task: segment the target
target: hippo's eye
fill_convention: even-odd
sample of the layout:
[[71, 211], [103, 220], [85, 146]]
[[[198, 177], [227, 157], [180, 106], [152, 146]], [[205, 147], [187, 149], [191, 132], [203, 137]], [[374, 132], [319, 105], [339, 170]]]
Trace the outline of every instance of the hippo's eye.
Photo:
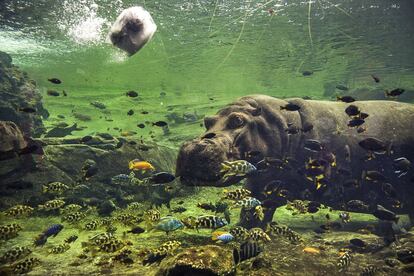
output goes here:
[[245, 123], [244, 119], [240, 116], [238, 115], [231, 115], [228, 122], [228, 127], [232, 129], [238, 128], [243, 126]]

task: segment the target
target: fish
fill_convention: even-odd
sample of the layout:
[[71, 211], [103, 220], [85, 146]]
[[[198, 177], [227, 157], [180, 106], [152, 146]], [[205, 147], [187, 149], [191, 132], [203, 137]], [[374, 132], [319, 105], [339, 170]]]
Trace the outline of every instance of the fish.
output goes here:
[[163, 127], [164, 127], [168, 125], [168, 123], [164, 121], [158, 121], [151, 124], [154, 126]]
[[253, 258], [257, 256], [263, 251], [259, 244], [255, 242], [251, 242], [247, 241], [247, 242], [242, 243], [238, 249], [236, 248], [233, 249], [233, 258], [235, 265], [237, 265], [242, 262], [249, 259]]
[[158, 222], [160, 219], [160, 212], [158, 210], [154, 209], [150, 209], [144, 212], [144, 218], [146, 221], [154, 223], [154, 222]]
[[70, 204], [64, 207], [64, 208], [60, 210], [63, 213], [71, 213], [76, 212], [82, 209], [82, 206], [81, 206], [77, 204]]
[[[141, 114], [146, 115], [150, 113], [147, 111], [142, 111]], [[149, 122], [148, 121], [148, 123], [149, 123]]]
[[80, 139], [81, 144], [82, 143], [86, 143], [92, 140], [94, 138], [90, 135], [87, 135], [83, 137]]
[[312, 254], [316, 254], [314, 255], [320, 254], [320, 249], [313, 247], [305, 247], [302, 251], [305, 253]]
[[399, 219], [399, 217], [393, 212], [385, 208], [381, 205], [377, 205], [376, 208], [372, 214], [377, 218], [381, 220], [389, 221], [393, 221], [396, 223], [398, 223]]
[[195, 225], [195, 227], [198, 231], [199, 228], [214, 229], [214, 230], [225, 226], [229, 224], [228, 223], [226, 220], [226, 219], [216, 216], [212, 215], [205, 215], [203, 216], [197, 217]]
[[363, 171], [362, 175], [362, 179], [369, 180], [367, 181], [379, 182], [386, 181], [386, 177], [381, 173], [375, 170], [370, 170], [368, 171]]
[[127, 233], [138, 234], [144, 233], [145, 231], [145, 229], [139, 226], [136, 226], [131, 229], [127, 231]]
[[25, 205], [17, 205], [15, 206], [10, 208], [4, 212], [4, 215], [8, 217], [18, 217], [27, 216], [33, 213], [34, 209], [32, 207]]
[[221, 168], [220, 173], [224, 175], [222, 177], [223, 181], [226, 181], [229, 177], [234, 176], [245, 176], [250, 174], [256, 171], [256, 167], [247, 161], [245, 160], [237, 160], [235, 161], [226, 161], [222, 163], [221, 164]]
[[303, 71], [302, 74], [304, 76], [309, 76], [313, 74], [313, 72], [311, 71]]
[[36, 108], [30, 107], [19, 107], [18, 110], [20, 112], [29, 113], [33, 113], [37, 112]]
[[359, 117], [359, 118], [364, 120], [369, 117], [369, 114], [364, 112], [360, 112]]
[[138, 93], [135, 91], [129, 90], [131, 91], [126, 92], [126, 96], [133, 98], [138, 97]]
[[33, 268], [41, 263], [40, 259], [31, 257], [33, 258], [28, 258], [13, 264], [12, 269], [14, 275], [18, 275], [25, 274], [31, 271], [32, 271]]
[[236, 226], [236, 227], [231, 228], [229, 232], [236, 240], [240, 241], [244, 241], [248, 239], [249, 239], [250, 233], [248, 232], [250, 231], [245, 228], [240, 226]]
[[58, 195], [70, 189], [70, 187], [60, 182], [52, 182], [42, 186], [42, 192], [45, 193], [58, 194]]
[[373, 152], [377, 154], [383, 154], [390, 150], [388, 148], [388, 147], [386, 143], [376, 138], [371, 137], [364, 139], [359, 142], [358, 143], [359, 146], [365, 150]]
[[358, 128], [357, 126], [357, 133], [362, 133], [366, 131], [367, 129], [367, 128], [363, 126], [359, 126]]
[[317, 140], [312, 139], [308, 139], [304, 141], [304, 148], [307, 150], [314, 152], [319, 152], [323, 150], [323, 146], [321, 142]]
[[302, 237], [296, 232], [291, 229], [287, 226], [278, 225], [276, 222], [270, 222], [267, 227], [269, 232], [273, 235], [277, 235], [280, 236], [285, 237], [290, 241], [294, 243], [296, 243], [302, 241]]
[[293, 125], [290, 125], [286, 130], [285, 128], [285, 132], [287, 132], [287, 134], [292, 135], [298, 134], [300, 130], [297, 126]]
[[340, 253], [340, 257], [338, 258], [337, 263], [338, 271], [341, 272], [345, 271], [349, 266], [351, 262], [352, 257], [349, 251], [344, 252]]
[[261, 221], [264, 219], [264, 211], [262, 206], [260, 205], [259, 205], [254, 208], [254, 212], [253, 214], [255, 218]]
[[353, 105], [349, 105], [345, 110], [345, 113], [350, 117], [355, 117], [359, 115], [360, 115], [361, 111], [360, 110], [357, 106]]
[[349, 103], [357, 101], [354, 99], [356, 98], [354, 98], [351, 96], [337, 96], [337, 101], [341, 101], [345, 103]]
[[113, 176], [111, 179], [111, 183], [117, 185], [126, 186], [131, 184], [131, 177], [130, 175], [122, 174], [118, 174], [120, 175]]
[[158, 230], [166, 232], [167, 236], [170, 232], [183, 228], [185, 226], [184, 225], [179, 219], [169, 216], [168, 216], [160, 219], [158, 223], [156, 224], [154, 228]]
[[89, 104], [99, 109], [106, 109], [106, 105], [102, 103], [97, 101], [94, 101]]
[[34, 243], [35, 246], [42, 246], [46, 243], [48, 238], [52, 236], [55, 237], [63, 230], [64, 226], [61, 224], [53, 224], [47, 228], [40, 234], [35, 238]]
[[224, 196], [221, 198], [223, 199], [236, 200], [241, 200], [251, 195], [251, 191], [247, 189], [241, 188], [233, 190], [230, 191], [226, 189], [223, 190]]
[[54, 84], [61, 84], [62, 82], [60, 79], [56, 78], [49, 78], [48, 81]]
[[107, 243], [111, 240], [116, 239], [116, 238], [113, 234], [108, 232], [103, 232], [105, 233], [99, 233], [89, 238], [89, 241], [93, 243], [95, 245], [99, 246]]
[[400, 96], [403, 92], [404, 94], [405, 90], [400, 88], [395, 88], [397, 89], [394, 89], [390, 91], [386, 90], [385, 92], [385, 96], [388, 97], [395, 97]]
[[150, 171], [151, 171], [155, 170], [154, 166], [150, 163], [146, 161], [141, 161], [137, 159], [135, 159], [129, 162], [129, 169], [131, 170], [138, 171], [142, 171], [144, 172], [149, 170]]
[[70, 213], [62, 217], [62, 222], [65, 221], [69, 222], [70, 223], [75, 223], [81, 220], [86, 217], [86, 214], [82, 212], [73, 212], [75, 213]]
[[214, 211], [216, 210], [215, 204], [214, 204], [210, 202], [211, 203], [198, 203], [197, 206], [198, 207], [205, 210]]
[[353, 127], [358, 127], [365, 123], [365, 120], [364, 120], [360, 118], [357, 118], [353, 119], [349, 121], [348, 122], [347, 126], [352, 128]]
[[394, 173], [398, 175], [399, 178], [407, 174], [409, 170], [411, 167], [411, 161], [404, 157], [400, 157], [393, 160], [393, 165]]
[[132, 116], [134, 113], [134, 111], [132, 109], [128, 111], [127, 114], [128, 116]]
[[61, 254], [65, 252], [70, 249], [70, 245], [67, 243], [61, 243], [63, 244], [59, 244], [53, 247], [49, 250], [49, 253], [56, 254]]
[[346, 224], [350, 222], [351, 217], [349, 213], [350, 212], [346, 212], [344, 211], [339, 213], [339, 217], [344, 224]]
[[263, 192], [263, 195], [269, 198], [269, 197], [274, 196], [279, 196], [279, 192], [280, 192], [283, 186], [283, 182], [279, 180], [275, 180], [270, 182], [264, 187], [262, 194]]
[[61, 95], [60, 94], [58, 91], [52, 90], [47, 90], [47, 95], [56, 97]]
[[83, 228], [85, 230], [90, 230], [88, 231], [95, 230], [96, 230], [100, 224], [101, 223], [97, 220], [93, 220], [91, 221], [86, 223]]
[[11, 224], [9, 224], [0, 226], [0, 240], [7, 240], [15, 237], [18, 236], [18, 232], [22, 230], [22, 228], [19, 224], [13, 223]]
[[256, 207], [261, 205], [261, 202], [257, 199], [253, 197], [244, 197], [246, 198], [237, 201], [230, 207], [232, 208], [241, 207], [246, 210], [248, 210], [256, 208]]
[[92, 119], [92, 117], [88, 115], [80, 113], [75, 112], [71, 114], [73, 115], [72, 116], [77, 119], [81, 121], [88, 122], [86, 121], [91, 121]]
[[166, 172], [158, 172], [143, 180], [145, 182], [143, 183], [156, 184], [163, 184], [170, 183], [175, 180], [175, 176], [173, 174]]
[[271, 168], [282, 169], [289, 163], [287, 159], [281, 159], [269, 157], [265, 157], [263, 160], [259, 161], [256, 165], [257, 170], [266, 170]]
[[288, 103], [284, 106], [280, 106], [280, 110], [292, 111], [296, 111], [300, 110], [301, 107], [298, 105], [292, 103]]
[[348, 91], [349, 89], [349, 88], [341, 84], [338, 84], [337, 86], [336, 84], [336, 88], [343, 91]]
[[136, 125], [138, 126], [137, 127], [141, 128], [141, 129], [145, 128], [145, 124], [141, 123]]
[[156, 249], [148, 254], [148, 255], [143, 261], [143, 265], [145, 266], [153, 263], [162, 261], [168, 254], [172, 254], [181, 246], [181, 242], [175, 240], [171, 240], [164, 243]]
[[360, 200], [351, 200], [346, 203], [346, 208], [350, 211], [363, 212], [368, 210], [369, 208], [369, 206], [362, 201]]
[[65, 205], [65, 201], [59, 199], [56, 199], [47, 201], [42, 205], [38, 205], [38, 209], [41, 210], [45, 210], [47, 211], [59, 209], [64, 205]]
[[231, 233], [227, 232], [220, 231], [216, 231], [212, 233], [212, 240], [215, 241], [220, 241], [224, 243], [228, 243], [234, 240], [234, 236]]
[[64, 90], [63, 89], [62, 93], [64, 97], [68, 96], [66, 91]]
[[187, 209], [185, 207], [179, 206], [170, 210], [172, 211], [170, 212], [175, 213], [182, 213], [187, 211]]
[[110, 253], [115, 252], [123, 248], [126, 244], [126, 242], [120, 240], [115, 238], [114, 238], [112, 239], [111, 239], [106, 242], [99, 245], [99, 250], [105, 252]]
[[267, 242], [271, 241], [271, 239], [268, 234], [263, 231], [263, 229], [259, 228], [251, 228], [249, 231], [249, 239], [253, 241], [262, 241]]
[[32, 250], [27, 246], [15, 246], [10, 249], [4, 252], [2, 256], [0, 258], [0, 264], [12, 263], [31, 254], [32, 252]]
[[308, 212], [308, 208], [306, 204], [301, 200], [294, 200], [292, 201], [288, 201], [287, 206], [286, 204], [286, 209], [294, 211], [293, 215], [296, 214], [304, 214]]
[[78, 238], [78, 236], [76, 235], [72, 235], [70, 236], [65, 239], [64, 240], [65, 243], [71, 243], [75, 242]]
[[351, 245], [362, 248], [366, 246], [367, 245], [366, 242], [365, 242], [362, 240], [358, 238], [352, 238], [354, 239], [350, 239], [350, 241], [349, 241]]
[[372, 74], [371, 75], [372, 79], [376, 82], [374, 83], [379, 83], [380, 82], [380, 78], [379, 78], [376, 76]]

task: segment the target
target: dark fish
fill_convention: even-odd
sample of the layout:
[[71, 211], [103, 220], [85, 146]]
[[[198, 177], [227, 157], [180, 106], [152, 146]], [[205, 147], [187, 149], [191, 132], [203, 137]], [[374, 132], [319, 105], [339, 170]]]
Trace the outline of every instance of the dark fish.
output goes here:
[[53, 224], [41, 233], [35, 240], [34, 244], [37, 246], [43, 246], [46, 242], [48, 238], [52, 236], [55, 237], [59, 234], [59, 232], [65, 227], [61, 224]]
[[365, 119], [370, 116], [369, 115], [368, 113], [361, 112], [359, 116], [359, 118], [364, 120]]
[[66, 91], [64, 90], [63, 89], [62, 93], [65, 98], [67, 95]]
[[63, 241], [66, 243], [72, 243], [78, 239], [78, 236], [76, 235], [72, 235], [70, 236]]
[[145, 231], [145, 229], [141, 228], [143, 227], [137, 226], [127, 231], [127, 233], [138, 234], [144, 233]]
[[310, 151], [316, 152], [320, 152], [323, 148], [323, 147], [320, 141], [312, 139], [308, 139], [304, 141], [304, 148]]
[[126, 96], [132, 97], [133, 98], [138, 97], [138, 93], [134, 91], [131, 90], [131, 91], [126, 92]]
[[371, 171], [363, 171], [362, 178], [363, 179], [370, 181], [377, 182], [385, 181], [386, 179], [386, 178], [383, 174], [379, 172], [374, 170], [369, 170]]
[[359, 118], [355, 118], [357, 119], [350, 120], [347, 125], [349, 127], [358, 127], [365, 123], [365, 120]]
[[93, 139], [94, 138], [90, 135], [89, 135], [82, 137], [80, 140], [80, 142], [85, 143]]
[[263, 251], [259, 244], [255, 242], [245, 242], [240, 245], [239, 249], [235, 248], [234, 247], [233, 254], [233, 258], [235, 265], [236, 265], [244, 261], [252, 258], [257, 256]]
[[279, 191], [280, 191], [283, 186], [283, 183], [279, 180], [276, 180], [269, 182], [264, 188], [263, 194], [267, 197], [269, 197], [273, 195], [275, 195], [277, 196]]
[[47, 90], [47, 95], [52, 96], [59, 96], [60, 94], [60, 93], [54, 90]]
[[166, 92], [162, 91], [161, 93], [160, 91], [160, 96], [162, 97], [166, 96]]
[[286, 129], [285, 130], [289, 135], [293, 135], [299, 133], [300, 129], [296, 126], [295, 125], [291, 125]]
[[399, 217], [397, 217], [395, 213], [387, 209], [380, 205], [377, 205], [376, 209], [373, 213], [373, 215], [377, 218], [381, 220], [389, 221], [393, 221], [396, 223], [398, 223]]
[[360, 114], [360, 111], [358, 107], [354, 105], [350, 105], [345, 109], [345, 113], [349, 116], [351, 117], [356, 116]]
[[128, 111], [127, 114], [128, 116], [132, 116], [134, 113], [134, 111], [132, 109]]
[[182, 213], [186, 211], [187, 211], [187, 209], [181, 206], [171, 209], [171, 212], [174, 213]]
[[341, 101], [346, 103], [350, 103], [355, 101], [355, 99], [351, 96], [337, 96], [337, 101]]
[[359, 126], [357, 129], [357, 133], [362, 133], [366, 131], [366, 127], [362, 126]]
[[86, 170], [84, 174], [84, 178], [87, 180], [98, 173], [98, 167], [96, 166], [92, 166]]
[[385, 91], [385, 95], [388, 97], [396, 97], [402, 94], [405, 90], [400, 88], [395, 88], [397, 89], [394, 89], [390, 91]]
[[37, 110], [35, 108], [29, 107], [22, 107], [17, 109], [19, 110], [17, 111], [28, 113], [35, 113]]
[[62, 81], [56, 78], [52, 78], [48, 79], [48, 81], [54, 84], [61, 84], [62, 82]]
[[379, 83], [380, 81], [380, 79], [376, 76], [371, 74], [371, 76], [376, 83]]
[[313, 74], [313, 72], [311, 71], [303, 71], [302, 74], [304, 76], [309, 76]]
[[340, 85], [336, 85], [336, 88], [340, 90], [345, 91], [349, 90], [349, 88], [343, 85], [339, 84]]
[[358, 200], [351, 200], [346, 203], [346, 205], [347, 209], [351, 211], [367, 211], [369, 208], [370, 207], [363, 202], [364, 201]]
[[211, 203], [198, 203], [197, 206], [198, 207], [202, 209], [207, 210], [215, 211], [216, 207], [215, 208], [215, 204], [214, 204], [210, 202]]
[[359, 146], [368, 151], [370, 151], [374, 152], [378, 154], [382, 154], [386, 152], [388, 149], [386, 143], [378, 139], [374, 138], [366, 138], [358, 143], [359, 145]]
[[280, 110], [294, 111], [298, 111], [300, 108], [301, 107], [297, 105], [292, 103], [288, 103], [284, 106], [280, 106]]
[[408, 159], [404, 157], [399, 157], [401, 158], [394, 159], [393, 162], [394, 173], [399, 175], [397, 176], [399, 177], [404, 176], [408, 171], [411, 167], [411, 163]]
[[141, 114], [145, 115], [150, 113], [147, 111], [143, 111], [142, 110]]
[[283, 160], [271, 157], [265, 157], [264, 159], [260, 161], [256, 164], [256, 168], [259, 170], [263, 170], [271, 168], [277, 168], [281, 169], [287, 163], [286, 160]]
[[138, 126], [137, 127], [141, 128], [145, 128], [145, 124], [141, 123], [136, 125]]
[[353, 245], [357, 247], [363, 248], [364, 247], [367, 245], [366, 242], [365, 242], [362, 240], [358, 238], [354, 238], [349, 241], [352, 245]]
[[179, 200], [181, 201], [178, 202], [176, 203], [180, 205], [184, 203], [184, 201], [183, 200]]
[[154, 126], [163, 127], [168, 125], [168, 123], [164, 121], [158, 121], [151, 124]]
[[166, 172], [160, 172], [155, 174], [154, 174], [148, 178], [148, 181], [153, 184], [162, 184], [169, 183], [175, 180], [175, 176], [173, 174]]

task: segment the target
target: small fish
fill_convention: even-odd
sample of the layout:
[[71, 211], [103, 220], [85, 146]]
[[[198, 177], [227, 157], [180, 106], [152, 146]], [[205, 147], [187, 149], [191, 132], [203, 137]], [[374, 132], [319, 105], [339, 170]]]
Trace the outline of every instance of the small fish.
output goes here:
[[155, 170], [154, 166], [148, 162], [146, 161], [141, 161], [137, 159], [135, 159], [129, 162], [129, 168], [130, 170], [139, 171], [151, 171]]
[[223, 181], [226, 181], [229, 177], [236, 176], [245, 176], [250, 174], [256, 171], [256, 167], [247, 161], [245, 160], [237, 160], [235, 161], [226, 161], [222, 163], [221, 164], [221, 168], [220, 173], [223, 174], [223, 178], [222, 176]]
[[383, 174], [379, 172], [374, 170], [369, 170], [371, 171], [363, 171], [362, 175], [362, 179], [364, 179], [370, 181], [377, 182], [381, 182], [386, 180], [386, 178]]
[[96, 101], [92, 102], [89, 104], [99, 109], [106, 109], [106, 105], [100, 102]]
[[364, 112], [360, 112], [359, 117], [359, 118], [364, 120], [369, 117], [369, 114]]
[[34, 113], [38, 111], [34, 108], [32, 107], [21, 107], [17, 109], [19, 110], [17, 111], [28, 113]]
[[138, 126], [137, 127], [141, 128], [141, 129], [145, 128], [145, 124], [141, 123], [136, 125]]
[[263, 221], [264, 217], [264, 210], [262, 206], [260, 205], [259, 205], [254, 208], [254, 212], [253, 214], [255, 218], [261, 221]]
[[48, 79], [48, 81], [54, 84], [61, 84], [62, 82], [62, 81], [56, 78], [52, 78]]
[[151, 124], [154, 126], [163, 127], [164, 127], [168, 125], [168, 123], [164, 121], [158, 121]]
[[301, 200], [294, 200], [292, 201], [288, 201], [287, 206], [286, 204], [286, 209], [291, 210], [295, 211], [294, 212], [293, 214], [304, 214], [308, 212], [307, 206], [306, 203]]
[[314, 152], [319, 152], [323, 150], [323, 146], [320, 141], [312, 139], [308, 139], [304, 141], [304, 148], [307, 150]]
[[131, 91], [133, 90], [126, 92], [126, 96], [133, 98], [138, 97], [138, 93], [135, 91]]
[[175, 176], [173, 174], [166, 172], [158, 172], [149, 177], [144, 179], [144, 183], [155, 184], [163, 184], [170, 183], [175, 180]]
[[206, 216], [201, 216], [197, 218], [196, 223], [196, 229], [201, 228], [213, 229], [217, 229], [225, 226], [228, 225], [228, 222], [223, 218], [212, 215], [204, 215]]
[[337, 96], [337, 101], [341, 101], [347, 103], [355, 102], [355, 98], [354, 98], [351, 96]]
[[145, 231], [145, 229], [141, 227], [137, 226], [127, 231], [127, 233], [138, 234], [144, 233]]
[[226, 243], [230, 242], [234, 240], [234, 236], [228, 232], [218, 231], [216, 231], [212, 233], [212, 240], [215, 241], [220, 241], [224, 243]]
[[243, 242], [238, 249], [236, 247], [233, 251], [233, 258], [235, 265], [237, 265], [242, 262], [249, 259], [253, 258], [257, 256], [263, 251], [259, 244], [255, 242]]
[[[147, 111], [142, 111], [141, 114], [146, 115], [150, 113]], [[148, 123], [149, 125], [149, 122]]]
[[248, 239], [250, 235], [249, 230], [246, 229], [246, 228], [239, 226], [235, 226], [237, 227], [233, 227], [229, 232], [236, 240], [240, 241], [244, 241]]
[[223, 199], [236, 200], [240, 200], [245, 198], [251, 195], [251, 191], [246, 189], [240, 188], [241, 189], [237, 189], [229, 191], [229, 190], [225, 189], [223, 190], [224, 196], [221, 198]]
[[56, 254], [61, 254], [65, 252], [70, 249], [70, 245], [67, 243], [63, 243], [58, 245], [57, 245], [53, 247], [49, 250], [49, 253]]
[[62, 209], [61, 210], [62, 213], [73, 213], [78, 211], [82, 209], [82, 206], [81, 206], [77, 204], [70, 204], [66, 206]]
[[365, 120], [359, 118], [355, 118], [355, 119], [350, 120], [347, 125], [347, 126], [352, 128], [353, 127], [358, 127], [365, 123]]
[[48, 238], [52, 236], [55, 237], [61, 232], [64, 227], [62, 224], [53, 224], [47, 228], [39, 235], [35, 238], [34, 245], [37, 246], [42, 246], [46, 243]]
[[288, 103], [284, 106], [280, 106], [280, 110], [292, 111], [296, 111], [300, 110], [300, 106], [292, 103]]
[[268, 230], [274, 235], [282, 236], [287, 238], [290, 241], [296, 243], [302, 241], [302, 239], [300, 235], [288, 227], [279, 225], [275, 222], [270, 222], [268, 225]]
[[0, 264], [12, 263], [18, 260], [27, 256], [32, 253], [32, 250], [27, 246], [15, 246], [8, 250], [4, 252], [4, 253], [0, 258]]
[[17, 205], [15, 206], [10, 208], [4, 212], [4, 215], [8, 217], [16, 217], [27, 216], [33, 213], [34, 209], [32, 207], [25, 205]]
[[358, 143], [360, 147], [368, 151], [373, 152], [377, 154], [383, 154], [389, 151], [389, 148], [386, 143], [376, 138], [370, 137], [362, 140]]
[[394, 173], [398, 175], [399, 178], [407, 174], [409, 170], [411, 167], [411, 163], [408, 159], [404, 157], [400, 157], [393, 160], [393, 165]]
[[349, 266], [351, 262], [351, 258], [352, 259], [349, 251], [344, 252], [340, 253], [340, 257], [338, 258], [337, 263], [338, 271], [341, 272], [346, 270]]
[[61, 218], [62, 222], [65, 221], [69, 222], [70, 223], [75, 223], [81, 220], [86, 217], [86, 214], [82, 212], [74, 212], [76, 213], [71, 213]]
[[59, 209], [64, 205], [65, 205], [65, 201], [58, 199], [54, 199], [56, 200], [51, 200], [46, 202], [42, 205], [38, 205], [39, 210], [45, 210], [47, 211]]
[[314, 73], [311, 71], [303, 71], [302, 74], [304, 76], [310, 76]]
[[371, 75], [372, 79], [376, 82], [374, 83], [379, 83], [380, 81], [380, 79], [376, 76], [372, 74]]
[[66, 91], [64, 90], [63, 89], [62, 93], [64, 97], [68, 96]]
[[340, 85], [336, 85], [336, 88], [343, 91], [348, 91], [349, 89], [349, 88], [343, 85], [339, 84]]
[[114, 238], [112, 239], [111, 239], [105, 243], [104, 243], [99, 246], [99, 250], [105, 252], [110, 253], [115, 252], [123, 248], [126, 244], [125, 242], [115, 238]]
[[0, 240], [7, 240], [15, 237], [19, 234], [17, 233], [22, 230], [22, 228], [19, 224], [13, 223], [12, 224], [4, 225], [0, 226]]
[[397, 224], [399, 220], [399, 216], [398, 218], [395, 213], [389, 210], [388, 210], [381, 205], [377, 205], [375, 211], [374, 209], [373, 215], [377, 218], [381, 220], [389, 221], [393, 221]]
[[75, 242], [78, 238], [78, 236], [76, 235], [72, 235], [70, 236], [63, 241], [66, 243], [71, 243]]
[[198, 203], [197, 206], [198, 207], [205, 210], [214, 211], [216, 210], [215, 204], [214, 204], [210, 202], [211, 203]]
[[153, 263], [162, 261], [168, 254], [173, 254], [173, 252], [177, 250], [181, 245], [181, 242], [173, 240], [172, 241], [168, 241], [164, 243], [159, 247], [148, 254], [148, 255], [143, 261], [143, 265], [145, 266]]
[[157, 210], [155, 209], [151, 209], [144, 212], [144, 216], [145, 220], [146, 220], [150, 222], [156, 222], [160, 220], [160, 212]]
[[349, 212], [347, 212], [343, 211], [345, 212], [340, 212], [339, 214], [339, 218], [341, 219], [344, 224], [346, 224], [350, 222], [351, 218]]
[[166, 232], [167, 236], [170, 232], [183, 228], [185, 226], [184, 225], [181, 221], [176, 218], [169, 216], [168, 217], [164, 217], [160, 219], [160, 221], [156, 224], [154, 228], [158, 230]]
[[351, 245], [352, 244], [354, 246], [362, 248], [366, 246], [367, 245], [366, 242], [365, 242], [362, 240], [358, 238], [354, 238], [349, 241]]
[[368, 210], [369, 208], [369, 206], [362, 201], [360, 200], [351, 200], [346, 203], [346, 208], [350, 211], [363, 212]]
[[319, 253], [320, 255], [320, 250], [318, 248], [312, 247], [305, 247], [302, 251], [305, 253], [318, 255]]
[[47, 95], [56, 97], [61, 95], [60, 94], [60, 93], [54, 90], [47, 90]]
[[385, 92], [385, 96], [388, 97], [395, 97], [400, 96], [403, 92], [404, 94], [405, 90], [400, 88], [395, 88], [397, 89], [394, 89], [390, 91], [386, 90]]
[[134, 111], [132, 109], [128, 111], [127, 114], [128, 116], [132, 116], [134, 113]]
[[362, 133], [366, 131], [367, 129], [367, 128], [363, 126], [359, 126], [358, 128], [357, 126], [357, 133]]
[[84, 225], [83, 229], [86, 230], [90, 230], [88, 231], [95, 230], [98, 228], [98, 227], [100, 223], [98, 222], [100, 221], [94, 220], [89, 222], [88, 222]]
[[82, 143], [86, 143], [92, 140], [94, 138], [90, 135], [87, 135], [83, 137], [80, 139], [81, 144]]
[[363, 269], [360, 275], [361, 276], [375, 276], [377, 273], [379, 269], [377, 269], [379, 268], [373, 265], [369, 265]]
[[345, 110], [345, 112], [348, 116], [353, 117], [355, 117], [361, 114], [360, 110], [357, 106], [353, 105], [349, 105]]
[[60, 182], [52, 182], [42, 186], [42, 192], [45, 193], [57, 194], [61, 194], [66, 191], [70, 189], [70, 187]]
[[41, 261], [37, 258], [27, 258], [12, 265], [12, 270], [15, 275], [19, 275], [28, 273], [28, 272], [32, 271], [33, 268], [41, 263]]
[[262, 241], [267, 242], [271, 241], [271, 239], [268, 234], [267, 234], [262, 230], [264, 229], [258, 228], [251, 228], [249, 231], [249, 239], [253, 241]]
[[300, 130], [298, 127], [292, 124], [293, 125], [288, 126], [287, 130], [286, 128], [285, 131], [286, 132], [288, 133], [286, 134], [293, 135], [298, 134]]
[[248, 210], [256, 208], [256, 207], [261, 205], [261, 202], [257, 199], [253, 197], [244, 197], [246, 198], [237, 201], [233, 204], [231, 208], [240, 207], [241, 207], [246, 210]]
[[170, 210], [172, 211], [170, 212], [175, 213], [182, 213], [187, 211], [187, 209], [181, 206], [179, 206]]

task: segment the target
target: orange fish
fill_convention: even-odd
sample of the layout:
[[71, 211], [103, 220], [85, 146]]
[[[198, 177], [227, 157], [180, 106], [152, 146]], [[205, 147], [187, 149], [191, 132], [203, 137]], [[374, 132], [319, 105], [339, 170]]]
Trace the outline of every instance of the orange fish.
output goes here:
[[155, 167], [154, 169], [153, 165], [146, 161], [141, 161], [137, 159], [135, 159], [129, 162], [129, 169], [132, 170], [140, 170], [144, 171], [151, 170], [155, 170]]
[[320, 254], [320, 250], [316, 248], [312, 247], [305, 247], [303, 250], [303, 252], [311, 254]]

